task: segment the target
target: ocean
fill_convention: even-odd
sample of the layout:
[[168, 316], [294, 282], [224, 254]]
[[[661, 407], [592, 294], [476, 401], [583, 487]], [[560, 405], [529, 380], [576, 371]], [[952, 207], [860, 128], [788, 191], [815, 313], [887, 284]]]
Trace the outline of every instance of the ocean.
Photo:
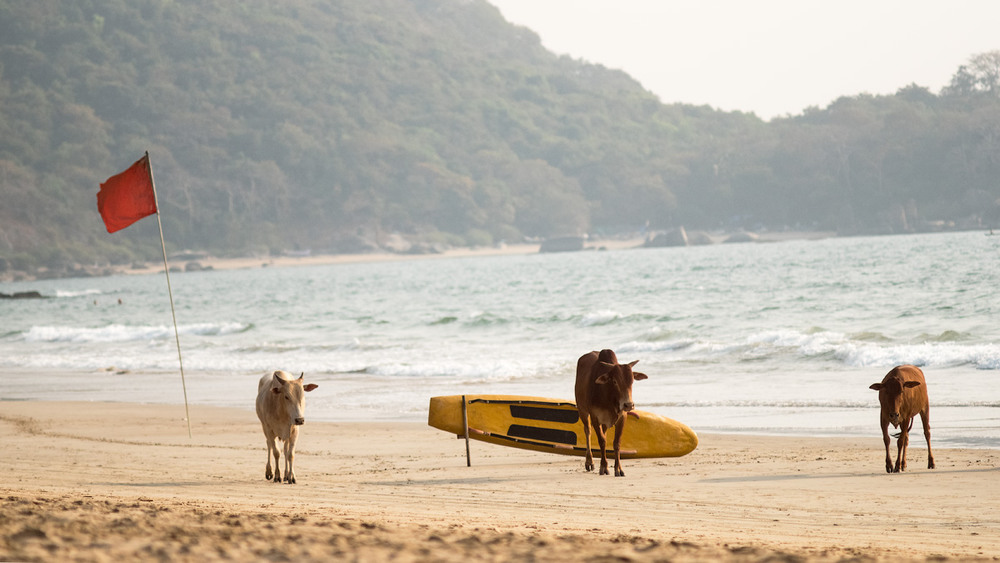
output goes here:
[[[189, 403], [252, 409], [260, 375], [280, 368], [320, 384], [308, 397], [307, 418], [328, 421], [424, 421], [429, 397], [437, 395], [495, 393], [573, 399], [576, 358], [587, 351], [610, 348], [650, 378], [634, 384], [636, 407], [682, 421], [698, 432], [871, 437], [880, 446], [878, 393], [867, 388], [897, 364], [913, 363], [925, 370], [930, 398], [933, 441], [938, 446], [1000, 448], [1000, 319], [996, 295], [1000, 282], [1000, 239], [980, 232], [950, 233], [520, 255], [489, 256], [179, 273], [171, 274]], [[50, 299], [0, 301], [0, 400], [119, 401], [183, 405], [184, 398], [165, 279], [162, 274], [0, 283], [0, 293], [37, 290]], [[923, 444], [918, 430], [912, 444]]]

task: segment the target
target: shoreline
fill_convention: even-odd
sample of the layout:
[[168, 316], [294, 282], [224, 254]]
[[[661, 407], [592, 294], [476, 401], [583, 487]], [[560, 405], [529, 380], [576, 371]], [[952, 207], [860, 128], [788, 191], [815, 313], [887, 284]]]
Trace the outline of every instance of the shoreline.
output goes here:
[[[288, 255], [253, 257], [224, 258], [209, 256], [205, 259], [193, 260], [203, 269], [218, 270], [247, 269], [269, 267], [279, 268], [318, 265], [372, 263], [384, 262], [525, 255], [540, 254], [541, 243], [520, 243], [486, 247], [455, 247], [436, 253], [410, 254], [386, 251], [352, 254], [317, 254], [305, 256], [292, 256]], [[587, 240], [583, 249], [576, 252], [643, 249], [647, 239], [643, 235], [623, 238], [598, 238]], [[819, 240], [836, 236], [833, 232], [820, 231], [816, 232], [795, 231], [787, 232], [764, 233], [758, 236], [754, 243], [767, 243], [797, 240]], [[145, 268], [125, 270], [121, 274], [149, 274], [162, 272], [163, 268], [157, 264]], [[725, 235], [715, 235], [712, 244], [724, 244]], [[171, 263], [172, 271], [185, 261]]]
[[[197, 258], [167, 260], [172, 272], [185, 270], [188, 264], [195, 264], [191, 271], [202, 271], [265, 268], [275, 267], [279, 268], [318, 265], [372, 263], [382, 262], [524, 255], [540, 253], [541, 243], [509, 244], [486, 247], [453, 247], [437, 253], [422, 253], [410, 254], [383, 250], [376, 252], [349, 254], [345, 253], [335, 254], [316, 253], [304, 256], [285, 255], [275, 256], [219, 257], [209, 255]], [[118, 266], [89, 266], [77, 265], [65, 275], [53, 275], [43, 268], [33, 275], [23, 271], [8, 271], [0, 274], [0, 283], [24, 282], [75, 277], [103, 277], [115, 275], [144, 275], [160, 273], [163, 269], [161, 261], [155, 260], [140, 267]], [[755, 244], [781, 242], [796, 240], [820, 240], [837, 236], [836, 232], [822, 231], [791, 231], [787, 232], [768, 232], [755, 235], [754, 240], [739, 244]], [[576, 252], [638, 249], [645, 248], [646, 236], [632, 236], [623, 238], [596, 238], [586, 241], [583, 249]], [[710, 235], [713, 245], [724, 244], [728, 234], [715, 233]]]
[[0, 462], [0, 559], [71, 559], [260, 560], [399, 559], [420, 561], [517, 560], [574, 561], [607, 558], [636, 561], [758, 561], [773, 558], [789, 561], [867, 561], [988, 560], [1000, 557], [1000, 522], [993, 516], [1000, 499], [1000, 450], [936, 449], [937, 470], [926, 470], [925, 450], [913, 448], [909, 457], [909, 472], [885, 475], [881, 438], [819, 438], [705, 434], [696, 450], [685, 457], [623, 461], [627, 478], [602, 477], [583, 471], [581, 458], [540, 453], [472, 442], [472, 467], [466, 467], [464, 444], [451, 435], [417, 422], [367, 423], [309, 422], [302, 429], [295, 462], [298, 485], [278, 485], [263, 480], [264, 440], [254, 412], [231, 408], [192, 406], [193, 437], [189, 439], [183, 415], [175, 406], [114, 403], [1, 401], [0, 422], [8, 453]]

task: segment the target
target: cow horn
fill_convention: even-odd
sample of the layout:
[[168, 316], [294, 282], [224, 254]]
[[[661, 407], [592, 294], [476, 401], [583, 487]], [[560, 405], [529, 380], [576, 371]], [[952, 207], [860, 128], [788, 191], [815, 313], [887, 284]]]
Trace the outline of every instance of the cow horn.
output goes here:
[[299, 380], [300, 378], [300, 380], [304, 379], [304, 372], [301, 372]]

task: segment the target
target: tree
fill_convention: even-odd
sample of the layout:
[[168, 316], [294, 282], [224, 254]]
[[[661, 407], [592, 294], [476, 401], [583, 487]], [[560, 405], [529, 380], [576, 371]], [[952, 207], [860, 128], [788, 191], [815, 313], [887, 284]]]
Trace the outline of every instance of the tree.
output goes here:
[[971, 57], [967, 64], [959, 67], [948, 86], [943, 89], [942, 94], [950, 96], [967, 96], [979, 93], [983, 93], [993, 96], [1000, 96], [1000, 50], [995, 50], [978, 54]]

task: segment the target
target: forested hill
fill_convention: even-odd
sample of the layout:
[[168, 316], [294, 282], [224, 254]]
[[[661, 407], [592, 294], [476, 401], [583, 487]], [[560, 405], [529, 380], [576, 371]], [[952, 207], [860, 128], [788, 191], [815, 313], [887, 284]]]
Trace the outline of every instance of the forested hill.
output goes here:
[[285, 0], [281, 2], [178, 0], [0, 0], [0, 258], [24, 267], [111, 261], [117, 263], [157, 256], [155, 220], [149, 219], [111, 236], [105, 232], [94, 203], [98, 184], [150, 151], [168, 246], [232, 255], [303, 247], [321, 251], [358, 251], [394, 233], [429, 242], [476, 244], [561, 234], [685, 226], [699, 228], [818, 228], [855, 232], [912, 230], [932, 219], [976, 224], [995, 220], [1000, 192], [1000, 54], [984, 53], [957, 71], [950, 87], [937, 94], [915, 85], [890, 96], [858, 96], [767, 123], [750, 114], [718, 112], [706, 107], [663, 104], [624, 73], [549, 53], [534, 32], [508, 23], [484, 0]]

